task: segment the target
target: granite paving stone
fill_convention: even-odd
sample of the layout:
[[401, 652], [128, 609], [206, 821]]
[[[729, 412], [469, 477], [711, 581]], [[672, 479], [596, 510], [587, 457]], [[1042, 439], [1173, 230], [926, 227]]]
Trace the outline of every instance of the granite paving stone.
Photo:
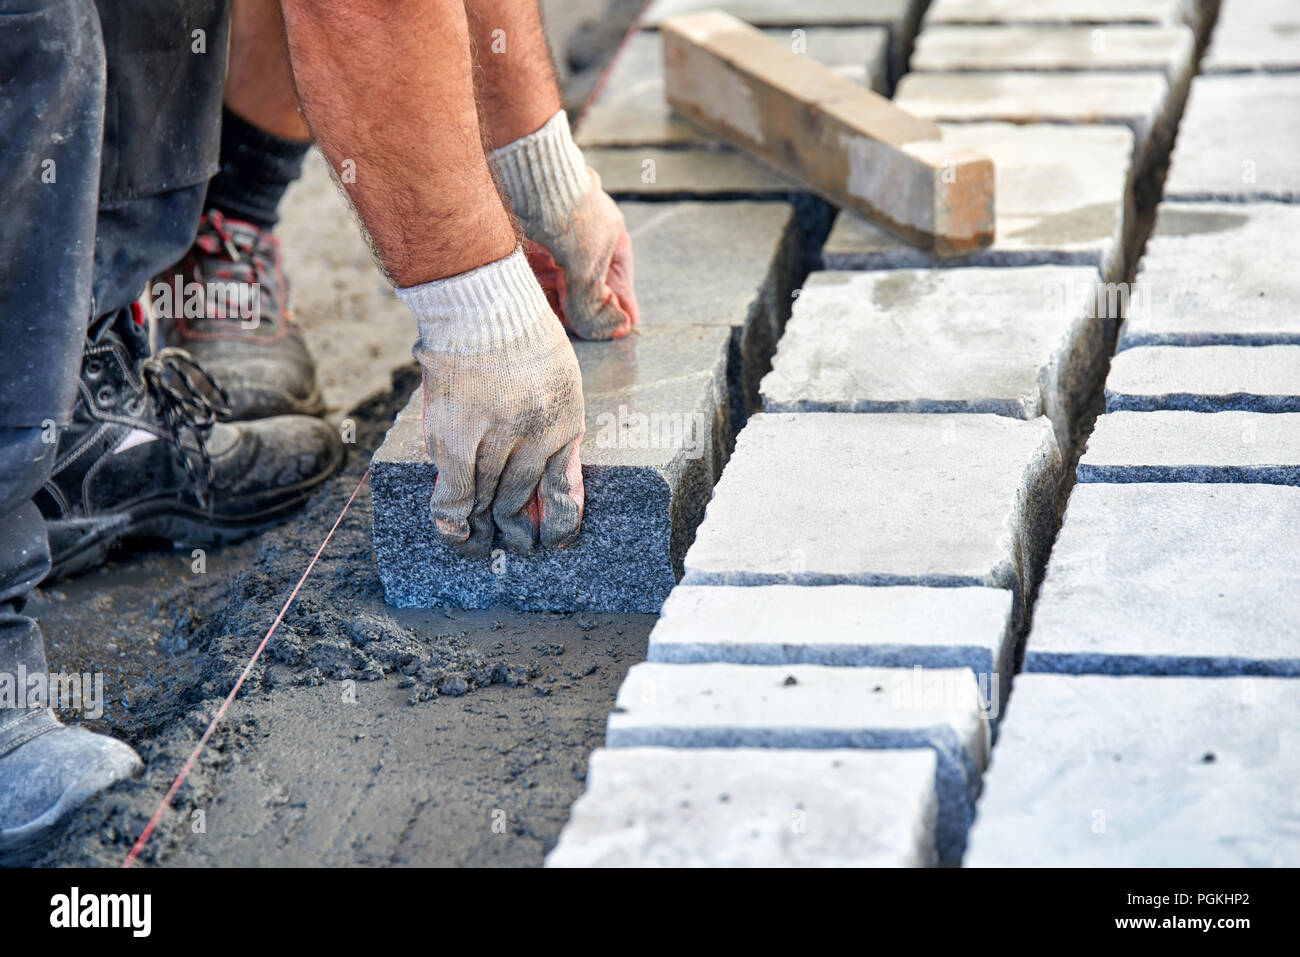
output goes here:
[[1293, 345], [1254, 346], [1206, 346], [1189, 348], [1169, 346], [1138, 347], [1121, 351], [1114, 359], [1104, 387], [1107, 411], [1137, 411], [1178, 410], [1202, 412], [1241, 411], [1268, 412], [1300, 412], [1300, 346]]
[[792, 206], [783, 202], [749, 201], [689, 203], [624, 202], [620, 204], [634, 246], [638, 303], [646, 326], [706, 325], [724, 327], [732, 333], [728, 369], [733, 431], [738, 431], [747, 413], [759, 410], [758, 383], [768, 368], [790, 308], [793, 290], [803, 270], [804, 236]]
[[1082, 677], [1032, 674], [1017, 678], [1012, 705], [1000, 735], [963, 864], [969, 867], [1255, 867], [1300, 865], [1300, 835], [1295, 827], [1297, 794], [1295, 769], [1300, 761], [1300, 681], [1272, 678], [1194, 678]]
[[1079, 482], [1225, 482], [1300, 485], [1300, 413], [1283, 413], [1162, 411], [1158, 412], [1115, 412], [1099, 416], [1076, 471]]
[[1109, 304], [1098, 288], [1098, 271], [1088, 266], [1039, 266], [1019, 269], [985, 268], [934, 270], [829, 271], [811, 274], [802, 286], [771, 371], [760, 384], [764, 407], [767, 412], [987, 412], [1026, 420], [1047, 414], [1063, 448], [1075, 421], [1100, 387], [1108, 359], [1103, 317]]
[[928, 748], [936, 752], [937, 842], [940, 860], [951, 861], [960, 856], [989, 749], [990, 723], [973, 675], [968, 669], [920, 669], [837, 668], [812, 665], [767, 666], [720, 664], [666, 665], [645, 663], [630, 668], [607, 724], [607, 748], [658, 746], [689, 748], [723, 747], [886, 750]]
[[1019, 614], [1040, 568], [1054, 529], [1053, 504], [1060, 478], [1061, 461], [1050, 423], [1045, 418], [1023, 421], [991, 415], [875, 414], [761, 414], [749, 419], [685, 561], [687, 585], [874, 585], [982, 586], [1015, 591]]
[[1300, 124], [1289, 121], [1300, 113], [1300, 74], [1206, 75], [1195, 79], [1182, 121], [1164, 192], [1166, 200], [1250, 202], [1261, 200], [1300, 202]]
[[1121, 331], [1120, 350], [1149, 345], [1300, 345], [1300, 271], [1279, 267], [1275, 258], [1260, 251], [1287, 248], [1300, 233], [1300, 207], [1275, 202], [1230, 204], [1165, 202], [1159, 206], [1156, 226], [1143, 255], [1136, 290]]
[[922, 667], [931, 668], [969, 667], [979, 676], [999, 675], [999, 692], [1009, 686], [1015, 643], [1012, 627], [1012, 594], [1006, 590], [987, 588], [866, 587], [853, 585], [807, 586], [777, 585], [742, 587], [681, 585], [672, 591], [650, 636], [647, 660], [660, 663], [813, 664], [832, 666]]
[[528, 610], [657, 611], [674, 584], [684, 554], [723, 464], [730, 437], [726, 377], [730, 330], [724, 326], [657, 326], [651, 317], [642, 334], [611, 342], [575, 342], [583, 377], [587, 433], [580, 449], [587, 500], [578, 543], [564, 550], [542, 549], [526, 557], [495, 548], [489, 558], [464, 558], [437, 540], [428, 508], [437, 473], [428, 457], [422, 425], [422, 392], [417, 390], [372, 459], [373, 537], [387, 602], [404, 607], [456, 606], [466, 608], [505, 606]]
[[1073, 24], [1164, 24], [1184, 21], [1185, 16], [1196, 7], [1197, 0], [1047, 0], [932, 0], [924, 19], [927, 27], [942, 24], [994, 24], [1027, 23], [1060, 25]]
[[[1295, 554], [1300, 536], [1300, 488], [1282, 485], [1163, 482], [1124, 484], [1079, 484], [1074, 487], [1036, 604], [1025, 651], [1024, 671], [1038, 672], [1171, 675], [1300, 675], [1300, 563]], [[1017, 680], [1008, 708], [1015, 712], [1020, 686]]]
[[1108, 283], [1121, 281], [1125, 273], [1125, 244], [1134, 225], [1132, 174], [1133, 135], [1122, 127], [1076, 127], [1045, 124], [964, 123], [942, 124], [945, 140], [982, 151], [994, 160], [996, 175], [996, 239], [992, 246], [971, 255], [942, 260], [922, 252], [855, 214], [843, 213], [837, 217], [822, 251], [823, 264], [830, 269], [926, 268], [943, 265], [1016, 266], [1047, 264], [1092, 265]]
[[1201, 71], [1208, 74], [1250, 72], [1300, 72], [1300, 8], [1294, 0], [1222, 0], [1210, 45], [1201, 64]]
[[672, 748], [600, 748], [590, 756], [586, 793], [573, 805], [572, 816], [545, 865], [552, 867], [916, 867], [935, 863], [936, 757], [932, 750], [881, 751]]
[[989, 122], [1124, 125], [1134, 134], [1137, 168], [1144, 169], [1167, 150], [1173, 125], [1172, 102], [1168, 81], [1157, 72], [1081, 72], [1059, 73], [990, 72], [986, 73], [911, 73], [903, 77], [893, 99], [899, 106], [916, 115], [938, 122]]
[[1180, 102], [1194, 69], [1195, 37], [1186, 26], [1054, 26], [1012, 25], [979, 27], [929, 26], [919, 37], [909, 66], [912, 72], [998, 72], [1159, 71], [1165, 74], [1176, 102]]

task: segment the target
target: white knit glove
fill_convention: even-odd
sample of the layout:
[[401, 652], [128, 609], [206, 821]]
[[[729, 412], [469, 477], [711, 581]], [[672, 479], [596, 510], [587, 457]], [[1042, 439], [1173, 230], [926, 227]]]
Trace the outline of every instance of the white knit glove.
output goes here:
[[489, 155], [526, 235], [528, 258], [561, 322], [583, 339], [612, 339], [628, 334], [640, 321], [633, 286], [633, 263], [631, 242], [623, 217], [615, 202], [602, 190], [598, 174], [586, 167], [581, 152], [571, 138], [566, 111], [561, 110], [537, 131], [496, 150]]
[[420, 337], [412, 351], [423, 370], [425, 444], [439, 472], [430, 505], [439, 538], [466, 554], [483, 555], [490, 551], [496, 525], [507, 548], [527, 554], [539, 539], [545, 546], [562, 546], [577, 537], [585, 498], [578, 450], [584, 430], [584, 407], [580, 373], [572, 345], [549, 305], [520, 248], [507, 257], [457, 276], [396, 290], [418, 320]]

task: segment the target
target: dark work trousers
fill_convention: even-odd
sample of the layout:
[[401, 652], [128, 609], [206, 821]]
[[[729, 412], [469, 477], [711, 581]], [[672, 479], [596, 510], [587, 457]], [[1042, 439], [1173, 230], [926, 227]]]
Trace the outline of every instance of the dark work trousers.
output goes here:
[[[44, 645], [35, 622], [23, 614], [24, 598], [49, 570], [49, 553], [44, 522], [30, 499], [50, 475], [57, 452], [57, 430], [71, 421], [85, 337], [136, 299], [152, 275], [178, 261], [194, 238], [208, 179], [216, 170], [228, 31], [227, 0], [0, 0], [0, 677], [45, 673]], [[0, 757], [22, 740], [14, 709], [0, 709]]]

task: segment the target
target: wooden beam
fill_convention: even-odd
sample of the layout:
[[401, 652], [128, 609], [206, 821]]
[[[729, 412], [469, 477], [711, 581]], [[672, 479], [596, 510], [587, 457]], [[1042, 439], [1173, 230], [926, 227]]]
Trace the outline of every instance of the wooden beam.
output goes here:
[[939, 126], [900, 109], [891, 102], [724, 12], [711, 10], [674, 17], [662, 23], [667, 102], [679, 113], [804, 183], [834, 203], [856, 211], [913, 244], [939, 256], [961, 255], [992, 243], [994, 236], [994, 170], [992, 160], [976, 151], [945, 144]]

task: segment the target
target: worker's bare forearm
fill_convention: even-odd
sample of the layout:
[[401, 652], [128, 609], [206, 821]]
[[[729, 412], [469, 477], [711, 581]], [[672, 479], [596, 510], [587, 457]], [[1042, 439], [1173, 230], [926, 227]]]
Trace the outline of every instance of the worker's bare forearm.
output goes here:
[[282, 0], [295, 81], [311, 131], [345, 187], [391, 277], [402, 287], [461, 273], [509, 254], [517, 239], [486, 163], [474, 95], [466, 13], [461, 0]]
[[536, 131], [563, 106], [537, 0], [464, 0], [473, 42], [484, 124], [491, 146], [499, 147]]

